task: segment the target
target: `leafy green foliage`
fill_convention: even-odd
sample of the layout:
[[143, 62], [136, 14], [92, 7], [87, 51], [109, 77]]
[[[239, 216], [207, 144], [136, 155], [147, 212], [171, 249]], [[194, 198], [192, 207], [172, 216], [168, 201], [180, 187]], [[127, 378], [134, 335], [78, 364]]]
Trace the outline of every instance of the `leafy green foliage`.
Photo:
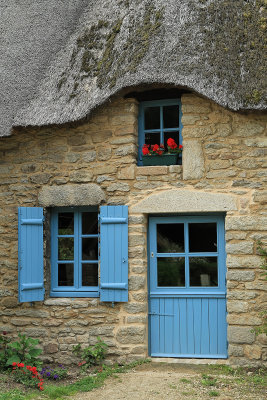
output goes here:
[[95, 345], [87, 347], [83, 349], [82, 349], [80, 344], [73, 346], [73, 348], [72, 352], [78, 357], [82, 359], [82, 362], [79, 363], [79, 366], [82, 366], [83, 369], [87, 369], [87, 368], [92, 366], [101, 364], [105, 357], [107, 350], [107, 346], [98, 336], [97, 341]]
[[3, 332], [0, 338], [0, 366], [2, 369], [7, 368], [15, 362], [16, 363], [23, 362], [28, 365], [33, 365], [39, 368], [42, 363], [38, 357], [42, 353], [41, 349], [36, 348], [36, 345], [38, 345], [39, 341], [38, 339], [34, 339], [20, 333], [18, 333], [18, 340], [13, 342]]
[[10, 350], [8, 347], [8, 345], [11, 340], [9, 336], [8, 337], [7, 332], [4, 331], [1, 335], [0, 338], [0, 369], [1, 369], [5, 368], [7, 361], [10, 356]]

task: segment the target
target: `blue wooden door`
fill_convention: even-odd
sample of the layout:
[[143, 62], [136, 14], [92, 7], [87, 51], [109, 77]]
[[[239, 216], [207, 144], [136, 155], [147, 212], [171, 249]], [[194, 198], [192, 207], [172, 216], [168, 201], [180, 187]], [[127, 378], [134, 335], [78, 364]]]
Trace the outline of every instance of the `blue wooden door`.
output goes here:
[[149, 225], [149, 301], [150, 355], [156, 357], [216, 358], [227, 358], [227, 332], [226, 317], [225, 256], [224, 217], [212, 216], [205, 217], [195, 216], [181, 217], [151, 217]]

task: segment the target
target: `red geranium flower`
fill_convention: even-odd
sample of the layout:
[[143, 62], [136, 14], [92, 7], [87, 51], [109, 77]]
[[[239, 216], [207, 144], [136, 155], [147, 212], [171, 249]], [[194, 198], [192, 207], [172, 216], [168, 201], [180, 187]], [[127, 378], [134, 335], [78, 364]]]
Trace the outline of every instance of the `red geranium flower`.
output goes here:
[[173, 140], [175, 139], [169, 138], [167, 141], [167, 146], [171, 148], [173, 150], [177, 148], [177, 145], [175, 141]]
[[142, 151], [143, 155], [148, 155], [149, 154], [149, 150], [148, 147], [143, 147]]
[[159, 146], [160, 145], [157, 144], [153, 145], [152, 150], [153, 152], [157, 152], [159, 150]]
[[182, 149], [184, 147], [181, 145], [179, 145], [179, 149]]

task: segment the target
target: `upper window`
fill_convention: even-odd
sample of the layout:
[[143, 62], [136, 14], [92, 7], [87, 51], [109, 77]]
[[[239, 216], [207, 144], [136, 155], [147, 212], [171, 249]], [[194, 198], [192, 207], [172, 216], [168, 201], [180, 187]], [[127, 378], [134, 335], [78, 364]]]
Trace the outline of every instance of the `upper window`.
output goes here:
[[[165, 150], [167, 150], [167, 142], [170, 138], [174, 140], [178, 148], [182, 143], [181, 107], [181, 103], [179, 99], [170, 99], [168, 100], [145, 101], [140, 103], [139, 116], [139, 144], [138, 165], [143, 165], [143, 158], [142, 149], [144, 145], [152, 146], [156, 145], [163, 145]], [[159, 163], [153, 165], [165, 165], [161, 160], [162, 155], [158, 157]], [[178, 163], [181, 163], [181, 153], [178, 158]]]
[[98, 284], [98, 245], [99, 241], [98, 224], [98, 214], [97, 209], [75, 208], [66, 209], [62, 208], [53, 210], [52, 217], [51, 244], [51, 295], [62, 296], [70, 295], [81, 296], [87, 295], [87, 296], [99, 295]]

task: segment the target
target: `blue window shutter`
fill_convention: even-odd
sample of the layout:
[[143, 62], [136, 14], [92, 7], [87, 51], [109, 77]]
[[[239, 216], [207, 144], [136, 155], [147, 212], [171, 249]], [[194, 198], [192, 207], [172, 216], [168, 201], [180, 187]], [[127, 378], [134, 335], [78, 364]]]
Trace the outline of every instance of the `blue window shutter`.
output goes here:
[[27, 302], [40, 301], [44, 300], [44, 290], [43, 267], [43, 209], [38, 207], [18, 207], [18, 265], [19, 269], [18, 273], [19, 289], [19, 302]]
[[102, 206], [100, 209], [100, 300], [108, 302], [128, 302], [128, 206]]

